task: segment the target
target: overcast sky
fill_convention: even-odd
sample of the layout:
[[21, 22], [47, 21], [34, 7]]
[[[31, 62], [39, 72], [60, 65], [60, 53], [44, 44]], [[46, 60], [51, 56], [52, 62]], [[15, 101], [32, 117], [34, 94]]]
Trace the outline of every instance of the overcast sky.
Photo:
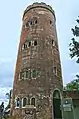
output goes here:
[[[16, 57], [17, 59], [18, 46], [20, 38], [21, 29], [22, 21], [22, 17], [24, 9], [30, 4], [34, 3], [32, 2], [37, 2], [37, 0], [16, 0], [10, 1], [12, 0], [4, 0], [0, 1], [0, 96], [0, 102], [3, 100], [5, 100], [5, 96], [4, 96], [3, 92], [7, 93], [12, 86], [13, 84], [14, 71], [15, 69]], [[69, 51], [68, 47], [70, 40], [72, 37], [71, 27], [73, 27], [76, 22], [75, 21], [77, 17], [79, 14], [79, 0], [42, 0], [42, 2], [44, 2], [52, 6], [52, 7], [55, 11], [56, 17], [56, 24], [57, 28], [58, 40], [59, 44], [61, 61], [62, 69], [62, 73], [64, 85], [73, 80], [77, 72], [78, 74], [79, 70], [78, 72], [78, 66], [75, 62], [75, 59], [71, 60], [69, 57]], [[41, 2], [41, 0], [38, 0], [38, 2]]]

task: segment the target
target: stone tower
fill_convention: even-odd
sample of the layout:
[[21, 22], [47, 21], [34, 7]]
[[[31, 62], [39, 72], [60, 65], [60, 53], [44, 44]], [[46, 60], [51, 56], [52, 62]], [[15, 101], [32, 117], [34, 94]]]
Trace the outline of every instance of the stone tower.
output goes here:
[[[62, 114], [60, 108], [61, 101], [62, 95], [62, 77], [61, 68], [60, 57], [59, 52], [57, 35], [56, 28], [56, 20], [54, 10], [50, 7], [52, 6], [46, 5], [47, 4], [40, 2], [42, 3], [34, 3], [26, 8], [23, 15], [23, 22], [20, 40], [16, 65], [15, 75], [14, 79], [13, 92], [11, 107], [11, 115], [17, 119], [54, 119], [57, 117], [61, 117], [62, 119]], [[56, 115], [56, 108], [57, 110], [59, 105], [59, 110]]]

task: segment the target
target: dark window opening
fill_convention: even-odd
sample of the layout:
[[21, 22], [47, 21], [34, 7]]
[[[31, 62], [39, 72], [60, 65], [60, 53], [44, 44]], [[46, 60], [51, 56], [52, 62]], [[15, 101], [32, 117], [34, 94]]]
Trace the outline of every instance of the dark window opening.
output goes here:
[[26, 78], [28, 78], [28, 69], [26, 72]]
[[37, 20], [35, 20], [35, 24], [37, 24]]
[[26, 49], [27, 48], [27, 44], [23, 44], [22, 46], [22, 50]]
[[26, 24], [26, 27], [30, 26], [29, 25], [28, 21]]
[[18, 97], [16, 100], [16, 107], [19, 107], [20, 105], [20, 99]]
[[62, 119], [62, 115], [61, 104], [60, 92], [57, 90], [55, 90], [53, 94], [53, 109], [54, 119]]
[[23, 107], [26, 106], [27, 102], [27, 98], [24, 98], [23, 101]]
[[29, 79], [31, 79], [31, 70], [29, 70]]
[[34, 105], [35, 107], [35, 98], [32, 98], [31, 101], [31, 105]]
[[34, 41], [34, 46], [36, 46], [37, 45], [37, 41]]
[[52, 45], [55, 46], [55, 43], [53, 39], [52, 41]]
[[36, 72], [37, 71], [33, 70], [32, 75], [33, 78], [36, 78]]
[[20, 72], [20, 79], [25, 79], [26, 77], [26, 72]]
[[52, 24], [52, 21], [50, 19], [50, 24]]
[[25, 46], [25, 50], [27, 48], [27, 44], [25, 44], [24, 48]]
[[30, 21], [30, 25], [33, 25], [32, 21]]
[[33, 22], [32, 21], [28, 21], [25, 25], [26, 27], [30, 27], [28, 26], [33, 25]]
[[29, 48], [31, 46], [31, 42], [29, 42]]
[[54, 44], [54, 40], [52, 40], [52, 44]]
[[20, 72], [20, 79], [22, 79], [22, 72]]
[[39, 77], [41, 74], [41, 72], [39, 71], [36, 72], [37, 77]]
[[57, 68], [55, 66], [53, 69], [53, 73], [57, 75]]

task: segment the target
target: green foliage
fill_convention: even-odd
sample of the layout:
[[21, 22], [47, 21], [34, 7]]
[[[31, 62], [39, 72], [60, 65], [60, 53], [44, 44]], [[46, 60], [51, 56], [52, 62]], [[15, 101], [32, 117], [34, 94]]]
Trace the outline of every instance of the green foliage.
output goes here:
[[[71, 43], [69, 45], [70, 55], [71, 59], [75, 57], [76, 58], [76, 62], [79, 63], [79, 38], [78, 40], [79, 36], [79, 16], [77, 20], [76, 19], [77, 25], [73, 28], [71, 30], [73, 34], [73, 38], [71, 39]], [[64, 89], [69, 90], [79, 90], [79, 75], [76, 75], [76, 79], [67, 84], [65, 88], [64, 86]]]
[[69, 90], [79, 90], [79, 75], [76, 75], [76, 79], [67, 84], [65, 88], [64, 86], [64, 89]]
[[70, 56], [71, 58], [76, 57], [76, 62], [79, 63], [79, 40], [75, 39], [76, 36], [76, 38], [79, 37], [79, 25], [78, 27], [79, 23], [79, 19], [78, 19], [76, 20], [78, 25], [75, 26], [75, 27], [71, 29], [73, 33], [73, 37], [74, 36], [71, 40], [71, 43], [69, 44]]

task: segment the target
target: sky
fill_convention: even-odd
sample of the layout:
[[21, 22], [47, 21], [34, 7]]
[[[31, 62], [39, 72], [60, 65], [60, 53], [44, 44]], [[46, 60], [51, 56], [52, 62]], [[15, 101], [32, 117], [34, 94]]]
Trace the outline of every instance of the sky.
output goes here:
[[65, 85], [69, 82], [74, 79], [76, 74], [79, 72], [78, 69], [78, 64], [75, 63], [75, 59], [70, 60], [72, 59], [69, 56], [69, 47], [70, 40], [73, 36], [71, 30], [71, 29], [76, 23], [75, 21], [77, 17], [79, 14], [79, 0], [42, 0], [43, 1], [39, 0], [12, 0], [14, 1], [8, 0], [4, 0], [0, 1], [0, 104], [3, 100], [7, 105], [7, 100], [5, 94], [12, 88], [13, 84], [15, 67], [17, 57], [19, 41], [20, 41], [20, 37], [22, 24], [22, 18], [23, 12], [27, 6], [33, 3], [34, 2], [44, 2], [50, 5], [51, 5], [55, 12], [56, 18], [56, 25], [57, 29], [58, 39], [60, 54], [62, 70], [63, 84]]

